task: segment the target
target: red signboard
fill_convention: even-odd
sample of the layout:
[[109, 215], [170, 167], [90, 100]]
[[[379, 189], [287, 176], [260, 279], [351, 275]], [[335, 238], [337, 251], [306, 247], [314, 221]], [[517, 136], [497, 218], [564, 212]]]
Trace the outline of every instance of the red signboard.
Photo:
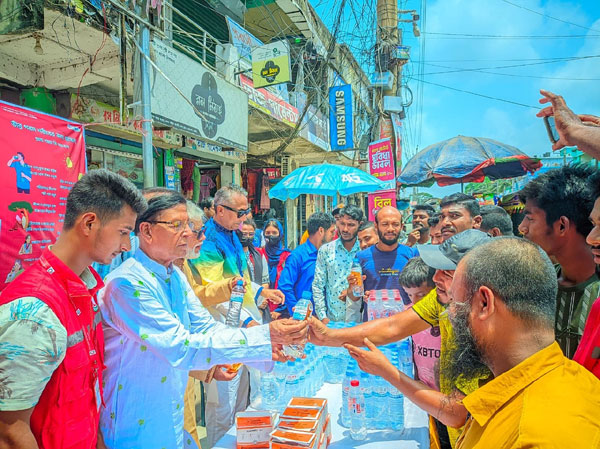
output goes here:
[[55, 241], [62, 227], [66, 206], [66, 198], [73, 185], [86, 172], [84, 130], [80, 124], [8, 103], [0, 101], [0, 201], [0, 291], [38, 258], [44, 249]]
[[395, 179], [394, 158], [390, 139], [384, 139], [371, 143], [368, 148], [369, 154], [369, 166], [370, 174], [382, 181], [389, 181]]
[[368, 194], [368, 209], [369, 221], [375, 221], [375, 215], [377, 211], [386, 206], [391, 206], [396, 207], [396, 194], [395, 190], [391, 190], [387, 191], [379, 191], [372, 193]]

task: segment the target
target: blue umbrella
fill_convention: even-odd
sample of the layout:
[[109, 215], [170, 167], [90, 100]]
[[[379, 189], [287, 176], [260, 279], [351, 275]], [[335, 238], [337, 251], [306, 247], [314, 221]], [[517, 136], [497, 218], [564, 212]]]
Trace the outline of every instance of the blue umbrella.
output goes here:
[[466, 182], [483, 182], [486, 176], [491, 180], [512, 178], [534, 172], [541, 167], [540, 160], [528, 156], [515, 147], [487, 138], [458, 136], [429, 146], [417, 153], [406, 165], [397, 180], [401, 184], [407, 186], [430, 186], [435, 182], [442, 186]]
[[329, 196], [334, 196], [338, 193], [343, 196], [361, 192], [371, 192], [388, 189], [388, 184], [363, 171], [353, 167], [329, 164], [319, 164], [298, 168], [288, 175], [277, 184], [269, 190], [269, 196], [283, 201], [296, 198], [302, 194], [313, 194]]

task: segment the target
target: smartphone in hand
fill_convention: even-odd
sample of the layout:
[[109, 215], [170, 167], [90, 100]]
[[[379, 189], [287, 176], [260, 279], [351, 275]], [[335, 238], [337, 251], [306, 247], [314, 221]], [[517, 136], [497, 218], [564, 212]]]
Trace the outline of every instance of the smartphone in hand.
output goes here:
[[557, 142], [561, 139], [556, 129], [555, 122], [555, 120], [553, 116], [545, 116], [547, 117], [543, 117], [544, 122], [548, 136], [550, 140], [553, 144]]

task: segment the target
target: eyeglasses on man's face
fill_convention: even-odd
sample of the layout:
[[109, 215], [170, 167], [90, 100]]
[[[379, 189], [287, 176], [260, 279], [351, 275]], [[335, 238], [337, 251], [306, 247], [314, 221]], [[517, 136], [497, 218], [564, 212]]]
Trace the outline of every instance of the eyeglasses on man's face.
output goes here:
[[240, 218], [244, 216], [249, 214], [251, 212], [251, 208], [243, 209], [235, 209], [229, 206], [222, 204], [221, 205], [221, 206], [228, 210], [229, 210], [236, 213], [237, 214], [237, 218]]
[[[148, 222], [152, 224], [162, 224], [166, 225], [177, 233], [184, 231], [188, 226], [193, 232], [195, 229], [194, 223], [188, 220], [177, 220], [167, 221], [153, 220]], [[197, 232], [203, 232], [204, 226]]]

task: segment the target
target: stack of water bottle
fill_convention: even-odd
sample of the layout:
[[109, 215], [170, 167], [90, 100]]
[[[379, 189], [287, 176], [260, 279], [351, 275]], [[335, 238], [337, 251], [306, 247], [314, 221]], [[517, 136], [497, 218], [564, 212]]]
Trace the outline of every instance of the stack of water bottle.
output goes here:
[[[340, 421], [343, 426], [351, 428], [352, 438], [361, 439], [364, 432], [368, 429], [385, 429], [402, 430], [404, 426], [404, 398], [400, 391], [380, 377], [371, 375], [360, 370], [356, 361], [352, 359], [348, 364], [342, 384], [342, 402], [343, 406], [340, 411]], [[410, 339], [405, 339], [400, 342], [380, 347], [382, 351], [394, 366], [410, 377], [413, 378], [413, 369], [411, 343]]]
[[[261, 389], [262, 401], [261, 408], [265, 409], [281, 411], [285, 408], [292, 397], [313, 397], [325, 382], [330, 383], [341, 383], [344, 378], [347, 366], [351, 358], [344, 348], [333, 348], [317, 346], [307, 343], [304, 348], [304, 359], [299, 358], [294, 361], [290, 361], [286, 363], [276, 362], [273, 371], [269, 373], [262, 373], [261, 380]], [[350, 326], [354, 323], [331, 323], [331, 327]]]

